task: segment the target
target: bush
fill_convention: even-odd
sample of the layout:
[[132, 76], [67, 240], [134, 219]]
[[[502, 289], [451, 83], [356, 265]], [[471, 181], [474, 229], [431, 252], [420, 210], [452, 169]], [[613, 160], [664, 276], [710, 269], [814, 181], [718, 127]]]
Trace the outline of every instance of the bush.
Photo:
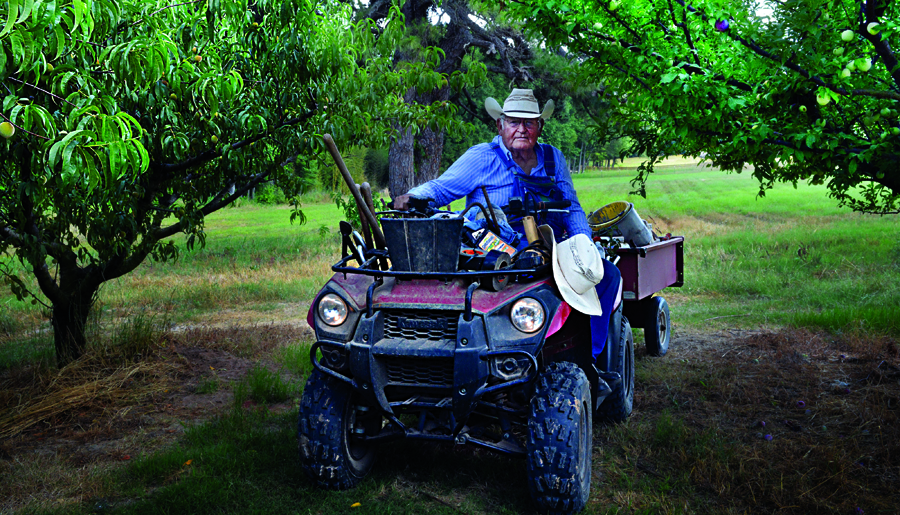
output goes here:
[[258, 203], [267, 205], [284, 204], [287, 202], [285, 194], [281, 188], [276, 185], [270, 183], [266, 183], [258, 188], [256, 192], [255, 199]]

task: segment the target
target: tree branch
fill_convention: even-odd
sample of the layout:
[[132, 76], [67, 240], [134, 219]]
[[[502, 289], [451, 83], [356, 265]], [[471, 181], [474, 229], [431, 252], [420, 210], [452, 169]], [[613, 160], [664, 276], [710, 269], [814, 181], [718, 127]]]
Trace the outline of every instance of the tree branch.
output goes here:
[[[811, 82], [841, 95], [847, 96], [856, 95], [890, 99], [900, 101], [900, 93], [889, 91], [879, 92], [871, 90], [857, 90], [849, 91], [842, 87], [826, 82], [821, 78], [812, 74], [798, 65], [794, 63], [790, 59], [784, 60], [760, 47], [757, 43], [743, 38], [736, 34], [733, 30], [726, 31], [730, 37], [758, 55], [777, 63], [784, 67], [796, 72]], [[879, 54], [884, 59], [882, 52], [891, 59], [892, 65], [897, 66], [897, 61], [885, 40], [879, 35], [871, 36], [863, 26], [860, 32], [876, 46], [876, 50], [881, 47]], [[699, 13], [703, 21], [709, 20], [709, 16], [690, 5], [686, 5], [684, 0], [675, 0], [688, 11]], [[888, 70], [893, 70], [892, 78], [900, 85], [900, 70], [889, 66]], [[889, 61], [885, 60], [886, 67]]]
[[[206, 0], [194, 0], [186, 2], [171, 5], [161, 8], [147, 15], [148, 17], [153, 16], [165, 10], [180, 6], [193, 4], [208, 1]], [[139, 24], [144, 22], [144, 18], [134, 21], [130, 26], [135, 26]]]
[[[234, 193], [222, 199], [217, 195], [220, 199], [217, 203], [215, 199], [199, 210], [205, 216], [230, 204], [253, 188], [265, 181], [272, 171], [268, 170], [250, 177], [252, 178], [240, 188], [236, 188]], [[174, 235], [183, 231], [180, 222], [153, 231], [151, 239], [155, 242]]]
[[28, 86], [62, 102], [64, 102], [75, 108], [78, 108], [78, 106], [71, 102], [61, 97], [35, 85], [23, 81], [9, 75], [8, 79], [15, 82]]
[[[151, 167], [157, 172], [162, 173], [166, 180], [183, 171], [201, 166], [223, 155], [223, 151], [219, 150], [209, 150], [178, 164], [160, 163], [151, 163]], [[270, 136], [282, 128], [297, 124], [308, 119], [314, 115], [316, 111], [308, 111], [301, 116], [285, 120], [280, 124], [265, 132], [230, 145], [231, 150], [236, 150], [245, 147]], [[185, 178], [185, 181], [191, 181], [195, 176], [192, 173]]]
[[595, 52], [590, 52], [587, 54], [597, 59], [600, 63], [611, 67], [629, 76], [634, 80], [638, 82], [642, 87], [648, 91], [652, 91], [652, 87], [647, 84], [644, 80], [625, 69], [614, 63], [606, 60], [600, 55]]
[[8, 243], [14, 247], [21, 247], [24, 242], [21, 236], [15, 230], [7, 226], [3, 226], [5, 227], [0, 227], [0, 242]]
[[21, 131], [41, 139], [50, 140], [50, 138], [37, 134], [27, 130], [20, 126], [14, 123], [4, 114], [0, 111], [0, 117], [1, 117], [12, 125], [17, 129]]
[[[686, 40], [695, 63], [698, 67], [702, 68], [702, 64], [701, 64], [697, 50], [693, 43], [690, 33], [689, 25], [687, 19], [687, 7], [685, 7], [682, 12], [682, 21], [680, 25], [685, 35]], [[704, 22], [705, 20], [705, 14], [704, 17]]]
[[864, 38], [868, 40], [873, 46], [877, 54], [881, 58], [885, 65], [896, 86], [900, 87], [900, 65], [891, 48], [888, 42], [880, 33], [875, 35], [869, 34], [867, 29], [863, 28], [861, 32]]

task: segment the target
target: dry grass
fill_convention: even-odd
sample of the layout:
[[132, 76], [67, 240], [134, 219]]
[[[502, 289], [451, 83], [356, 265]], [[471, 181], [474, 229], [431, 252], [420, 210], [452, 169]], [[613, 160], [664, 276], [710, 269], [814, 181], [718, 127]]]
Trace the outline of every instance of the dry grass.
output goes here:
[[29, 506], [33, 512], [37, 508], [50, 510], [74, 507], [97, 494], [106, 488], [108, 481], [105, 477], [115, 466], [110, 464], [75, 467], [52, 453], [35, 454], [15, 456], [7, 460], [0, 460], [0, 477], [16, 479], [0, 481], [0, 513], [11, 513], [18, 508]]
[[118, 410], [138, 404], [143, 399], [168, 388], [166, 379], [172, 371], [173, 364], [164, 360], [157, 354], [146, 359], [133, 361], [122, 355], [120, 348], [101, 347], [87, 352], [82, 357], [59, 370], [31, 367], [9, 372], [0, 385], [0, 438], [11, 437], [43, 421], [87, 407], [100, 405], [109, 410]]
[[[309, 328], [287, 324], [269, 324], [192, 327], [187, 329], [151, 328], [139, 317], [128, 324], [108, 326], [87, 354], [59, 371], [35, 366], [6, 371], [0, 378], [0, 478], [0, 513], [87, 509], [111, 495], [120, 494], [115, 489], [115, 471], [142, 454], [169, 447], [184, 430], [184, 425], [215, 416], [232, 405], [230, 383], [242, 381], [258, 359], [267, 363], [272, 354], [309, 336]], [[223, 381], [221, 390], [199, 395], [197, 385], [210, 376]], [[132, 345], [122, 345], [123, 335], [131, 334]], [[148, 332], [143, 339], [132, 335], [137, 330]]]
[[137, 404], [143, 397], [166, 390], [166, 382], [157, 380], [165, 377], [165, 364], [140, 362], [112, 369], [94, 366], [91, 357], [87, 356], [65, 367], [54, 377], [45, 377], [25, 387], [6, 389], [6, 396], [19, 402], [14, 406], [6, 405], [0, 420], [0, 438], [11, 437], [40, 422], [70, 411], [99, 403], [112, 407]]

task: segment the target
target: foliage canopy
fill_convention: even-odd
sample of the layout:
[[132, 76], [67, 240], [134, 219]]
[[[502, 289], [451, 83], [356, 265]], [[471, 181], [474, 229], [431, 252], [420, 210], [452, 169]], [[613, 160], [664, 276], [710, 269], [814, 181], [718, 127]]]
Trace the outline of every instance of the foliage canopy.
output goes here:
[[184, 232], [188, 246], [204, 242], [203, 217], [229, 204], [259, 184], [274, 180], [294, 201], [293, 217], [303, 218], [296, 196], [303, 183], [293, 170], [297, 157], [322, 152], [321, 135], [329, 132], [340, 145], [386, 146], [394, 124], [452, 123], [453, 107], [445, 104], [409, 105], [401, 97], [410, 86], [427, 91], [447, 83], [458, 88], [466, 80], [465, 74], [444, 75], [433, 71], [441, 54], [425, 49], [420, 60], [395, 66], [395, 50], [409, 44], [397, 10], [381, 24], [366, 20], [353, 23], [351, 9], [339, 1], [287, 0], [196, 0], [184, 2], [133, 0], [7, 0], [0, 16], [0, 117], [15, 133], [0, 140], [0, 252], [11, 252], [35, 275], [42, 297], [2, 262], [5, 277], [20, 298], [30, 296], [51, 308], [59, 363], [78, 356], [84, 348], [83, 324], [101, 283], [129, 273], [149, 256], [161, 260], [176, 258], [178, 246], [170, 237]]
[[[704, 155], [715, 166], [737, 172], [752, 164], [762, 194], [777, 181], [826, 184], [832, 197], [856, 210], [880, 213], [900, 212], [900, 68], [894, 51], [900, 32], [900, 6], [894, 1], [796, 0], [737, 3], [723, 0], [621, 2], [617, 0], [521, 0], [510, 4], [511, 13], [523, 19], [553, 47], [565, 47], [577, 64], [582, 82], [603, 85], [614, 109], [605, 128], [608, 134], [631, 134], [639, 150], [652, 157], [675, 154]], [[652, 168], [652, 159], [634, 181], [641, 194]]]

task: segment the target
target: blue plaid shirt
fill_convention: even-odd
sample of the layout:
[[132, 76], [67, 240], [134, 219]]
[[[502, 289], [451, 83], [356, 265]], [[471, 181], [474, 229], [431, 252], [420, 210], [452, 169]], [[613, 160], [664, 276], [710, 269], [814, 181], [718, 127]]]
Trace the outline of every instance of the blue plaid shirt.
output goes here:
[[[519, 184], [489, 143], [483, 143], [470, 148], [439, 177], [410, 190], [407, 194], [419, 198], [433, 198], [437, 206], [443, 206], [465, 196], [467, 207], [475, 203], [487, 206], [480, 186], [487, 188], [492, 205], [497, 206], [507, 206], [511, 197], [524, 197]], [[556, 236], [558, 240], [580, 234], [591, 236], [591, 231], [586, 219], [586, 215], [578, 200], [565, 159], [561, 151], [553, 147], [556, 166], [555, 175], [556, 183], [564, 198], [571, 201], [568, 215], [560, 214], [551, 214], [547, 217], [557, 232]], [[542, 145], [536, 145], [535, 150], [537, 155], [538, 165], [530, 171], [533, 176], [547, 176], [544, 166], [544, 153]], [[525, 173], [513, 160], [498, 134], [493, 140], [514, 164], [514, 172], [521, 174]], [[565, 229], [566, 235], [559, 234], [559, 228]]]

